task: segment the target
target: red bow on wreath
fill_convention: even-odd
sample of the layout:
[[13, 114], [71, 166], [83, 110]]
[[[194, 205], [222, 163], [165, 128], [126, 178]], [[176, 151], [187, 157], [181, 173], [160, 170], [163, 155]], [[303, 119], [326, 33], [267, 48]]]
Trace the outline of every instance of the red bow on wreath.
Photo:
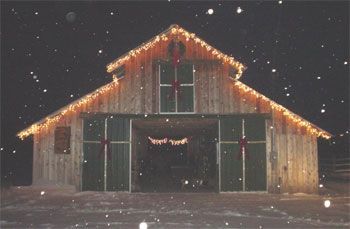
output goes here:
[[104, 155], [105, 146], [107, 146], [107, 159], [110, 160], [111, 158], [110, 142], [108, 139], [101, 139], [100, 144], [101, 142], [101, 148], [99, 154], [99, 158], [103, 157], [101, 156]]
[[171, 88], [172, 86], [172, 90], [170, 95], [169, 96], [170, 99], [175, 99], [176, 92], [177, 92], [179, 97], [180, 93], [180, 87], [181, 85], [179, 81], [178, 80], [174, 80], [172, 83]]
[[[245, 136], [243, 137], [239, 140], [240, 148], [240, 152], [237, 158], [237, 160], [243, 159], [242, 158], [242, 156], [245, 156], [245, 158], [249, 159], [248, 150], [247, 148], [248, 142]], [[244, 153], [243, 151], [244, 148]]]

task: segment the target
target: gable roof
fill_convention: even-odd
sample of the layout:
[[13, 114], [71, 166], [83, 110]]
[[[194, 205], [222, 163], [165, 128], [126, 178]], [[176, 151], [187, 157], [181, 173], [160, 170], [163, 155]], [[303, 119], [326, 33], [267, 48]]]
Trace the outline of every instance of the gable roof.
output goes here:
[[[196, 43], [200, 43], [201, 46], [206, 48], [210, 52], [219, 60], [229, 64], [237, 70], [234, 81], [234, 85], [243, 90], [244, 92], [261, 99], [269, 104], [272, 110], [280, 111], [290, 120], [298, 125], [306, 128], [311, 134], [328, 139], [332, 136], [330, 133], [309, 122], [300, 116], [294, 113], [251, 88], [238, 80], [242, 75], [246, 67], [232, 57], [225, 54], [211, 46], [194, 34], [189, 32], [177, 25], [171, 25], [168, 29], [132, 50], [126, 53], [113, 61], [106, 66], [108, 73], [113, 73], [113, 71], [122, 65], [132, 57], [136, 56], [141, 52], [153, 47], [160, 41], [166, 41], [170, 35], [180, 35], [185, 37], [187, 41], [191, 39]], [[84, 105], [93, 101], [98, 97], [114, 89], [118, 84], [118, 79], [113, 76], [113, 81], [78, 99], [65, 106], [17, 133], [17, 136], [22, 139], [39, 132], [57, 123], [66, 115], [70, 113], [75, 113]]]
[[210, 45], [202, 39], [197, 36], [193, 33], [188, 32], [183, 28], [176, 24], [172, 24], [169, 28], [142, 44], [130, 51], [124, 54], [113, 61], [106, 66], [108, 74], [110, 73], [127, 61], [132, 57], [137, 56], [141, 51], [145, 51], [155, 46], [159, 42], [168, 40], [170, 36], [178, 35], [185, 37], [186, 41], [192, 40], [196, 43], [198, 43], [203, 47], [205, 47], [207, 51], [212, 53], [217, 59], [223, 62], [227, 63], [237, 70], [237, 72], [235, 75], [235, 79], [239, 79], [242, 76], [243, 72], [246, 68], [243, 64], [239, 62], [233, 57], [227, 55], [223, 53], [219, 50]]

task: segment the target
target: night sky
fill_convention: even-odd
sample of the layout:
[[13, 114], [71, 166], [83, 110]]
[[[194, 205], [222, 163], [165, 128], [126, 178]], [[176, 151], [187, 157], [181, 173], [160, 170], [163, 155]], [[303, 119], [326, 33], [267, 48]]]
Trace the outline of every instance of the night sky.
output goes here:
[[[16, 138], [15, 133], [72, 101], [111, 81], [111, 77], [104, 66], [119, 56], [166, 29], [172, 24], [177, 24], [194, 33], [218, 49], [233, 56], [248, 67], [241, 80], [253, 88], [326, 130], [338, 136], [329, 143], [348, 139], [349, 123], [349, 1], [319, 2], [292, 2], [284, 1], [254, 2], [177, 2], [173, 1], [155, 2], [107, 2], [99, 3], [90, 1], [82, 2], [37, 2], [1, 2], [1, 176], [15, 184], [31, 184], [32, 138], [22, 141]], [[348, 151], [346, 144], [339, 148], [343, 152]]]

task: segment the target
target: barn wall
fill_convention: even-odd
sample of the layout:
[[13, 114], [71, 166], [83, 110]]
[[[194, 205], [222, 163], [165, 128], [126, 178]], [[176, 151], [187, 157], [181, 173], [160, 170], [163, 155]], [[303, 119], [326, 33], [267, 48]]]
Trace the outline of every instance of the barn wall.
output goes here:
[[[299, 192], [308, 193], [318, 193], [318, 168], [317, 145], [317, 138], [305, 132], [305, 129], [297, 127], [291, 123], [286, 121], [284, 116], [279, 113], [273, 113], [273, 121], [269, 120], [267, 129], [268, 157], [268, 191], [274, 193], [295, 193]], [[271, 158], [271, 129], [268, 130], [273, 125], [275, 145], [274, 143], [275, 159]]]
[[[53, 146], [54, 142], [54, 127], [34, 135], [33, 174], [33, 182], [38, 184], [41, 180], [74, 185], [80, 190], [81, 182], [82, 142], [82, 120], [79, 116], [81, 112], [129, 113], [133, 114], [146, 113], [159, 113], [159, 84], [157, 59], [167, 59], [167, 47], [170, 40], [161, 42], [152, 49], [142, 52], [137, 58], [133, 57], [125, 64], [126, 75], [114, 89], [87, 105], [82, 106], [76, 113], [66, 115], [56, 126], [71, 126], [71, 154], [54, 154]], [[281, 113], [273, 113], [273, 120], [267, 120], [266, 130], [267, 142], [267, 171], [268, 191], [276, 193], [291, 192], [316, 192], [318, 185], [317, 142], [315, 137], [309, 135], [303, 130], [296, 127], [285, 119]], [[187, 42], [183, 40], [186, 47], [184, 59], [192, 60], [195, 65], [195, 113], [212, 114], [249, 113], [271, 113], [270, 107], [263, 101], [252, 96], [248, 96], [233, 84], [229, 76], [230, 69], [228, 65], [220, 63], [214, 60], [214, 56], [207, 52], [204, 48], [192, 41]], [[271, 130], [269, 126], [273, 126], [276, 155], [276, 159], [270, 159], [274, 157], [271, 153]]]
[[82, 150], [82, 119], [77, 115], [70, 115], [60, 121], [56, 126], [71, 126], [71, 136], [70, 143], [71, 145], [70, 154], [54, 154], [54, 131], [55, 127], [42, 131], [38, 134], [34, 134], [33, 155], [33, 184], [48, 183], [76, 185], [79, 188], [81, 172]]

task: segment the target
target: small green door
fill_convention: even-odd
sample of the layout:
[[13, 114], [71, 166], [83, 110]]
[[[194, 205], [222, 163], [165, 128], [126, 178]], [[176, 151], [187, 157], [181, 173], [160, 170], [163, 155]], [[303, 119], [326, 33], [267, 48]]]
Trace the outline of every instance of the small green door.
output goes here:
[[93, 119], [85, 119], [83, 128], [83, 152], [84, 156], [82, 170], [83, 168], [82, 191], [104, 191], [104, 153], [101, 146], [100, 142], [104, 135], [105, 121], [104, 119], [99, 119], [95, 118]]
[[125, 118], [108, 118], [107, 121], [107, 136], [111, 143], [111, 158], [107, 159], [107, 191], [129, 191], [129, 164], [130, 142], [130, 120]]
[[126, 118], [117, 118], [112, 116], [107, 118], [92, 118], [84, 119], [83, 148], [83, 155], [82, 191], [129, 191], [129, 169], [130, 135], [130, 120]]
[[[220, 119], [220, 190], [224, 192], [231, 191], [266, 191], [266, 154], [265, 131], [265, 117], [261, 116], [248, 116], [246, 117], [224, 117]], [[245, 147], [245, 157], [242, 157], [240, 139], [245, 135], [248, 142]]]
[[238, 142], [241, 135], [241, 123], [240, 119], [234, 118], [221, 118], [220, 121], [220, 152], [221, 170], [220, 168], [221, 176], [221, 191], [242, 191], [242, 162], [236, 159], [239, 155], [239, 146]]
[[245, 134], [248, 141], [247, 148], [247, 153], [248, 157], [245, 161], [245, 191], [267, 191], [266, 184], [266, 139], [265, 118], [260, 116], [255, 116], [253, 117], [246, 117], [244, 120]]

